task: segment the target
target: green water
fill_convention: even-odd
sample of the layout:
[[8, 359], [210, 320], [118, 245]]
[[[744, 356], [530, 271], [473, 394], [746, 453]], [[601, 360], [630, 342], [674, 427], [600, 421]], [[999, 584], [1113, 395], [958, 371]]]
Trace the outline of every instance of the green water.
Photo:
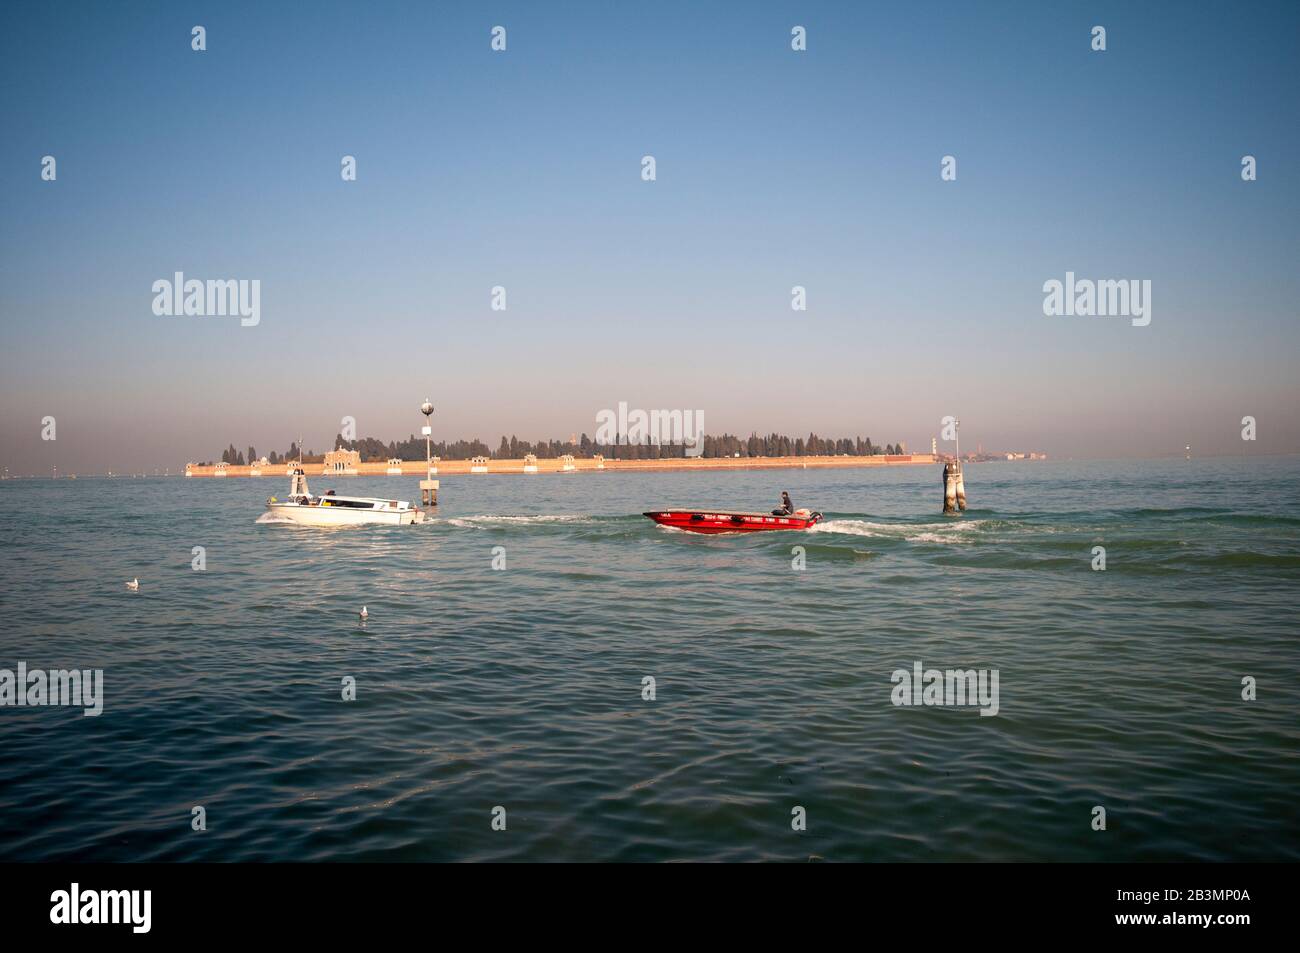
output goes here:
[[[0, 707], [0, 859], [207, 860], [1039, 860], [1298, 860], [1300, 665], [1295, 618], [1300, 559], [1300, 459], [996, 464], [967, 466], [968, 512], [944, 519], [938, 469], [444, 477], [439, 518], [426, 526], [317, 530], [256, 522], [281, 480], [124, 479], [2, 482], [0, 667], [104, 669], [104, 714], [91, 718], [70, 707]], [[814, 533], [703, 537], [657, 527], [638, 513], [670, 504], [767, 510], [782, 490], [828, 517]], [[894, 705], [892, 672], [924, 668], [997, 670], [999, 708]], [[315, 479], [312, 489], [417, 498], [413, 477]], [[193, 806], [206, 808], [208, 830], [191, 830]], [[192, 570], [193, 546], [205, 547], [206, 571]], [[356, 678], [356, 700], [341, 699], [342, 678]], [[1092, 830], [1094, 807], [1106, 808], [1106, 831]], [[807, 830], [792, 830], [793, 808], [806, 810]], [[1094, 571], [1094, 546], [1106, 547], [1106, 570]], [[493, 808], [505, 808], [505, 830], [492, 829]], [[1245, 677], [1255, 679], [1257, 698], [1242, 700]]]

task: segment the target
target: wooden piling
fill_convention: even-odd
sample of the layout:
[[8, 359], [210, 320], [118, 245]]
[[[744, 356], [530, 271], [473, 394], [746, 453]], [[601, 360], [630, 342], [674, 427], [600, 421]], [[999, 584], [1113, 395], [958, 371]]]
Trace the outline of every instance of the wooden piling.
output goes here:
[[945, 464], [943, 472], [944, 498], [943, 514], [952, 514], [966, 509], [966, 498], [961, 464], [957, 461], [951, 461]]

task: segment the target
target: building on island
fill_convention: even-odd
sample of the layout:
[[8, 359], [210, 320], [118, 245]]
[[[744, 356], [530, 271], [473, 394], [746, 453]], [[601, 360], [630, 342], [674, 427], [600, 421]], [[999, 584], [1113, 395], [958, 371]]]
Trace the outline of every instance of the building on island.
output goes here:
[[360, 462], [360, 455], [358, 451], [338, 449], [324, 454], [324, 465], [322, 475], [357, 475]]

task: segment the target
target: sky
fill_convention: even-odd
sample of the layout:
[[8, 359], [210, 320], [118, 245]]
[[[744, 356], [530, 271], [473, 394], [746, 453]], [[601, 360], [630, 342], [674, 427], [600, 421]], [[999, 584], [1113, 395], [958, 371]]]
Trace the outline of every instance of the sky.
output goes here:
[[[962, 445], [1078, 456], [1273, 453], [1298, 451], [1300, 156], [1300, 5], [1292, 3], [532, 3], [8, 3], [0, 25], [0, 463], [16, 473], [154, 470], [217, 457], [225, 445], [283, 450], [297, 437], [323, 451], [349, 415], [360, 435], [391, 439], [420, 432], [419, 402], [433, 400], [435, 439], [548, 439], [595, 432], [598, 411], [619, 406], [702, 411], [707, 432], [859, 435], [927, 450], [945, 414], [962, 418]], [[1044, 315], [1044, 283], [1070, 272], [1081, 278], [1150, 280], [1151, 324], [1139, 328], [1123, 316]], [[180, 271], [188, 278], [259, 280], [261, 319], [155, 315], [153, 284]], [[1256, 157], [1257, 181], [1242, 181], [1242, 156]], [[806, 27], [807, 51], [791, 50], [793, 26]], [[1240, 439], [1245, 415], [1257, 418], [1257, 441]], [[190, 49], [193, 25], [206, 28], [206, 51]], [[1106, 51], [1091, 50], [1093, 26], [1106, 27]], [[956, 180], [940, 179], [943, 156], [956, 157]], [[341, 178], [342, 156], [356, 157], [356, 181]], [[792, 310], [792, 287], [806, 287], [807, 310]], [[506, 51], [489, 47], [496, 25], [506, 27]], [[506, 311], [491, 309], [493, 287], [506, 288]], [[56, 157], [56, 180], [41, 178], [45, 155]], [[42, 440], [44, 417], [56, 418], [56, 440]], [[655, 157], [655, 181], [642, 180], [645, 155]]]

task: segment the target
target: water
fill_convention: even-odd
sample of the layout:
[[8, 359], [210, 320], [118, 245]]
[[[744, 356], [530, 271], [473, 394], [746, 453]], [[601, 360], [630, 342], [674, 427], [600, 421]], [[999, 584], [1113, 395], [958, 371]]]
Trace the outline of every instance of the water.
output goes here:
[[[962, 518], [942, 518], [939, 469], [444, 477], [440, 519], [424, 526], [321, 530], [256, 523], [268, 494], [283, 494], [288, 480], [90, 479], [2, 483], [0, 668], [104, 668], [105, 710], [97, 719], [70, 708], [0, 708], [0, 859], [199, 860], [1191, 860], [1300, 859], [1296, 586], [1300, 578], [1300, 458], [1212, 461], [998, 463], [966, 467], [971, 508]], [[674, 503], [769, 509], [782, 489], [828, 517], [815, 533], [706, 537], [659, 528], [638, 513]], [[998, 669], [1001, 711], [892, 705], [890, 673], [920, 660], [928, 667]], [[415, 477], [315, 479], [312, 489], [417, 498]], [[208, 831], [191, 831], [193, 806], [206, 808]], [[1241, 700], [1243, 676], [1257, 678], [1258, 700]], [[206, 547], [207, 571], [191, 571], [193, 546]], [[1107, 808], [1107, 831], [1090, 829], [1095, 804]], [[1107, 571], [1091, 570], [1093, 546], [1107, 548]], [[807, 809], [808, 831], [791, 831], [794, 806]], [[806, 571], [792, 571], [792, 546], [805, 547]], [[356, 701], [341, 700], [343, 677], [356, 678]], [[493, 807], [506, 808], [506, 831], [491, 830]], [[656, 678], [656, 701], [640, 698], [645, 675]], [[491, 569], [495, 546], [505, 547], [506, 570]]]

